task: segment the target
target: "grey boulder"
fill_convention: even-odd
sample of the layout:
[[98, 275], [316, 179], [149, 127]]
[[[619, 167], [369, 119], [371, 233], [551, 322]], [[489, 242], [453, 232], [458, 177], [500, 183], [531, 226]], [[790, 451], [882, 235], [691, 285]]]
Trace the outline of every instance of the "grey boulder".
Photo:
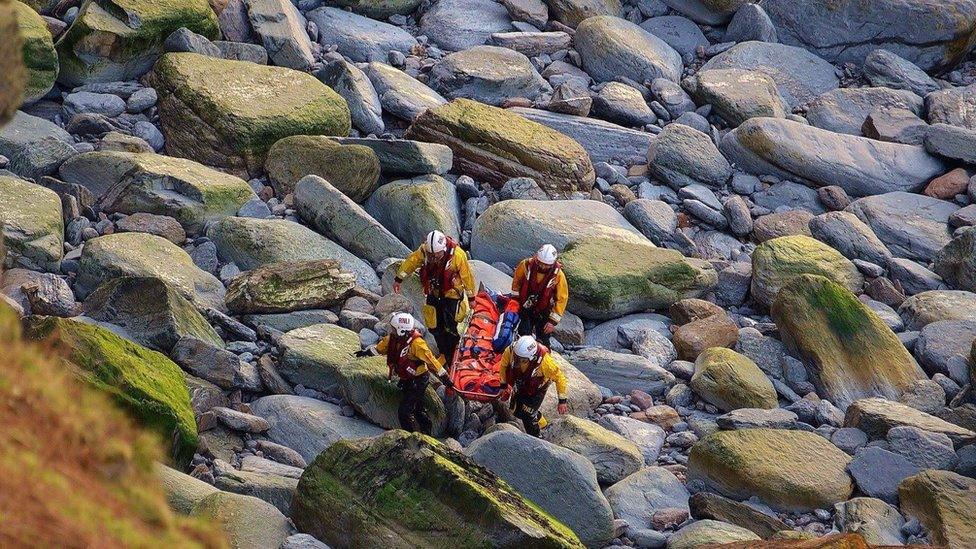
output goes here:
[[576, 49], [581, 57], [583, 69], [597, 82], [610, 81], [622, 76], [639, 83], [663, 77], [675, 82], [680, 79], [683, 66], [680, 54], [665, 42], [637, 25], [621, 18], [610, 16], [596, 16], [585, 19], [578, 27], [574, 39]]

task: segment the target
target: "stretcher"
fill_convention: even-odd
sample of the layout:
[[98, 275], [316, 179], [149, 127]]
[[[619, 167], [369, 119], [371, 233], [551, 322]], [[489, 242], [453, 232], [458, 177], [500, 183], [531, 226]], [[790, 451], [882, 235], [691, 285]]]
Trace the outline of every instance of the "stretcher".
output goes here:
[[506, 296], [493, 293], [482, 286], [474, 298], [468, 315], [459, 326], [460, 342], [453, 362], [449, 370], [449, 374], [454, 384], [454, 391], [465, 399], [482, 402], [493, 402], [499, 399], [502, 390], [499, 375], [500, 362], [504, 351], [511, 343], [515, 333], [518, 321], [518, 302]]

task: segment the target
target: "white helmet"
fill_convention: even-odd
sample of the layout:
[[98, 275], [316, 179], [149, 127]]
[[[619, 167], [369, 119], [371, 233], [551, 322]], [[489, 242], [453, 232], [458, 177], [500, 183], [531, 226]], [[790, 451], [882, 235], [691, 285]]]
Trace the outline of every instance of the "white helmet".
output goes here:
[[395, 313], [392, 317], [390, 322], [393, 329], [397, 336], [403, 337], [413, 331], [415, 327], [415, 319], [408, 313]]
[[554, 246], [550, 244], [545, 244], [536, 252], [536, 259], [540, 262], [546, 265], [552, 265], [556, 262], [557, 256], [557, 252]]
[[514, 353], [519, 357], [525, 359], [532, 359], [537, 358], [539, 346], [534, 337], [530, 335], [521, 336], [514, 344]]
[[428, 253], [437, 253], [446, 250], [447, 246], [447, 238], [441, 231], [435, 230], [428, 233], [425, 238], [423, 246]]

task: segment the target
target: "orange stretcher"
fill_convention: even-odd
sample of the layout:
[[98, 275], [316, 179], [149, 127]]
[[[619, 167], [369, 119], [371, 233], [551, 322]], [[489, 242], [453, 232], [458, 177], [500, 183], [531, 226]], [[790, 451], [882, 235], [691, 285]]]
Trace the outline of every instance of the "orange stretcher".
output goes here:
[[474, 298], [469, 316], [458, 330], [462, 330], [459, 346], [449, 372], [456, 393], [466, 399], [482, 402], [493, 402], [498, 400], [502, 391], [499, 376], [500, 361], [505, 348], [510, 344], [515, 322], [518, 316], [518, 303], [513, 299], [503, 296], [498, 296], [482, 288]]

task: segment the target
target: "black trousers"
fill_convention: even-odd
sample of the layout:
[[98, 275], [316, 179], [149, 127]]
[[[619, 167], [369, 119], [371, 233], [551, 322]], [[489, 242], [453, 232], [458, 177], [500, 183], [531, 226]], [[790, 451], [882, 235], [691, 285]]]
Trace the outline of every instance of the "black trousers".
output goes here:
[[532, 311], [526, 310], [520, 312], [520, 318], [518, 332], [519, 336], [529, 335], [533, 335], [537, 341], [547, 347], [551, 347], [551, 334], [544, 334], [544, 327], [549, 320], [549, 316], [548, 312], [542, 315], [537, 315]]
[[398, 417], [400, 425], [404, 430], [423, 433], [428, 435], [432, 434], [432, 422], [425, 409], [423, 401], [426, 389], [429, 383], [429, 374], [425, 373], [411, 379], [400, 379], [399, 386], [403, 391], [403, 397], [398, 408]]
[[514, 416], [522, 421], [527, 433], [536, 437], [540, 437], [541, 431], [539, 424], [541, 417], [539, 411], [549, 385], [543, 387], [534, 395], [514, 394], [512, 398], [512, 406], [514, 409]]
[[460, 337], [457, 331], [457, 324], [456, 317], [460, 300], [444, 297], [437, 297], [428, 295], [426, 300], [427, 304], [433, 307], [436, 312], [436, 327], [428, 327], [437, 345], [439, 352], [446, 357], [448, 368], [453, 361], [454, 355], [460, 341]]

